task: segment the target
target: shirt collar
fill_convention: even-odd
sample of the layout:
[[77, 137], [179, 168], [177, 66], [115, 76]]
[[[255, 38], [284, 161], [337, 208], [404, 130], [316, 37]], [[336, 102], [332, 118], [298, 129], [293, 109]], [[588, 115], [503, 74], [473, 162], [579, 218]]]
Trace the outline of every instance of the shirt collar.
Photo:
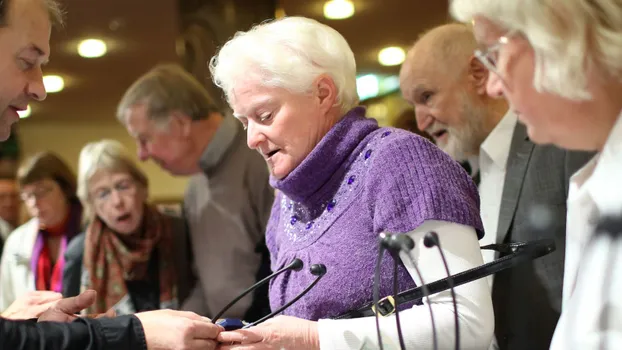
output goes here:
[[498, 167], [505, 170], [507, 162], [511, 144], [513, 133], [517, 123], [517, 117], [515, 113], [508, 111], [498, 124], [495, 127], [482, 144], [480, 148], [480, 156], [485, 155]]
[[218, 165], [227, 151], [233, 143], [236, 137], [240, 132], [240, 126], [236, 120], [232, 116], [228, 116], [223, 119], [221, 124], [214, 135], [212, 140], [205, 149], [200, 158], [199, 163], [200, 168], [205, 172], [209, 172]]
[[622, 213], [622, 189], [619, 185], [619, 180], [622, 175], [622, 112], [621, 112], [608, 137], [604, 147], [600, 153], [573, 176], [572, 181], [577, 188], [582, 191], [581, 183], [585, 189], [593, 200], [601, 215], [606, 215], [610, 214], [619, 215]]

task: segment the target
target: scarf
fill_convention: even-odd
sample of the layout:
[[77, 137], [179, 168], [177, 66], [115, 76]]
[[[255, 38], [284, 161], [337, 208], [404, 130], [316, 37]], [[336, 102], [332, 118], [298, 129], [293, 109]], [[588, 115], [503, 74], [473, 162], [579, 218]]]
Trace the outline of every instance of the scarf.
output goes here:
[[[69, 211], [63, 222], [59, 225], [55, 227], [40, 227], [38, 235], [33, 248], [31, 267], [34, 272], [35, 286], [35, 290], [62, 292], [62, 286], [63, 272], [65, 261], [64, 256], [68, 241], [74, 237], [80, 229], [80, 224], [82, 208], [79, 204], [72, 203]], [[58, 252], [58, 258], [54, 264], [49, 247], [49, 238], [60, 238], [61, 240]]]
[[131, 303], [125, 281], [147, 281], [149, 277], [148, 266], [152, 254], [157, 250], [160, 292], [160, 307], [166, 306], [174, 308], [177, 304], [177, 284], [175, 276], [175, 265], [173, 248], [172, 218], [161, 213], [151, 206], [146, 206], [143, 216], [142, 229], [132, 235], [122, 235], [113, 231], [98, 218], [94, 219], [87, 229], [86, 233], [83, 264], [84, 275], [81, 282], [81, 290], [94, 289], [97, 293], [97, 299], [93, 306], [82, 312], [87, 314], [102, 313], [113, 307], [120, 310], [122, 314], [135, 312]]

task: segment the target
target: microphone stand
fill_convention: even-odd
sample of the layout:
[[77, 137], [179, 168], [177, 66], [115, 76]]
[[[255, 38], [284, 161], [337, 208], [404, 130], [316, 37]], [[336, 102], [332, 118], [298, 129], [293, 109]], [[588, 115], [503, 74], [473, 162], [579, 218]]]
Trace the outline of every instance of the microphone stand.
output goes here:
[[450, 288], [452, 299], [454, 311], [455, 337], [455, 349], [458, 350], [460, 349], [460, 333], [459, 324], [458, 311], [454, 287], [454, 283], [453, 278], [450, 273], [446, 258], [441, 248], [440, 241], [437, 233], [432, 231], [428, 233], [424, 236], [424, 245], [429, 248], [436, 246], [439, 252], [448, 277], [447, 281]]
[[296, 302], [310, 291], [319, 281], [327, 272], [325, 265], [321, 264], [315, 264], [311, 266], [310, 271], [312, 275], [317, 276], [315, 280], [307, 287], [293, 299], [275, 311], [254, 322], [247, 325], [242, 328], [245, 329], [255, 326], [280, 313], [289, 307]]
[[212, 323], [214, 323], [228, 310], [236, 303], [245, 296], [256, 289], [288, 270], [299, 271], [302, 269], [303, 265], [302, 261], [300, 259], [296, 258], [288, 265], [284, 267], [272, 274], [266, 277], [253, 285], [244, 291], [239, 295], [235, 298], [216, 314], [212, 319]]

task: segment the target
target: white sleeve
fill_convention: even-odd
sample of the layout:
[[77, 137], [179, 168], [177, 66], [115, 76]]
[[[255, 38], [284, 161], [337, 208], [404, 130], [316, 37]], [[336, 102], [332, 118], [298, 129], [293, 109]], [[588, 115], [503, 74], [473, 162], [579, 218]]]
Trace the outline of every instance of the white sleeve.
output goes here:
[[[426, 248], [423, 243], [423, 238], [426, 233], [432, 231], [437, 232], [451, 275], [483, 264], [482, 256], [475, 231], [472, 227], [441, 221], [427, 221], [408, 235], [415, 241], [415, 248], [409, 253], [417, 264], [425, 282], [428, 283], [445, 278], [447, 274], [439, 254], [438, 248]], [[486, 279], [480, 279], [455, 288], [460, 330], [460, 349], [487, 349], [491, 342], [494, 329], [494, 318], [491, 297]], [[378, 349], [375, 317], [366, 317], [357, 319], [335, 320], [323, 319], [318, 322], [320, 349]], [[424, 298], [424, 305], [418, 305], [399, 313], [406, 349], [433, 349], [432, 325], [428, 307]], [[439, 349], [453, 348], [455, 335], [454, 314], [451, 292], [448, 290], [429, 297], [434, 317]], [[395, 319], [394, 315], [380, 318], [380, 328], [385, 349], [399, 349], [399, 345]], [[401, 259], [417, 285], [421, 283], [407, 255], [401, 253]]]

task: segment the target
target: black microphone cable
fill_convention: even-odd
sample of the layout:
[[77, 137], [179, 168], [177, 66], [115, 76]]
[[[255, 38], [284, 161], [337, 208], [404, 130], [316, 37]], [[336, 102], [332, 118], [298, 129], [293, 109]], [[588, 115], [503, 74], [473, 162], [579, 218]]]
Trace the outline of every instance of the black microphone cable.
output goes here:
[[447, 281], [450, 288], [452, 299], [454, 311], [455, 337], [455, 349], [458, 350], [460, 349], [460, 333], [459, 324], [458, 311], [455, 293], [454, 284], [453, 278], [450, 273], [446, 258], [441, 248], [440, 241], [436, 232], [431, 231], [427, 233], [424, 237], [424, 245], [429, 248], [436, 246], [439, 252], [448, 277], [447, 276]]
[[378, 252], [375, 270], [374, 276], [373, 291], [373, 295], [374, 311], [376, 327], [377, 335], [378, 342], [380, 350], [384, 350], [380, 328], [378, 312], [379, 312], [379, 291], [381, 268], [381, 264], [384, 253], [383, 236], [382, 232], [378, 242]]
[[290, 301], [278, 309], [271, 313], [258, 320], [243, 327], [245, 329], [255, 326], [271, 318], [280, 313], [289, 307], [296, 302], [310, 291], [320, 280], [327, 272], [326, 266], [323, 264], [313, 264], [310, 269], [310, 273], [315, 276], [317, 276], [315, 280], [306, 288], [294, 298]]
[[288, 265], [284, 267], [272, 274], [259, 281], [244, 291], [239, 295], [235, 298], [216, 314], [212, 319], [212, 323], [214, 323], [228, 310], [236, 303], [245, 296], [256, 289], [263, 285], [267, 283], [274, 278], [286, 271], [291, 270], [296, 271], [300, 271], [303, 267], [303, 263], [300, 259], [296, 258]]
[[[399, 255], [401, 251], [405, 252], [410, 262], [413, 266], [418, 277], [421, 282], [421, 286], [423, 294], [427, 302], [430, 315], [433, 339], [433, 346], [434, 350], [438, 350], [438, 340], [436, 330], [435, 321], [429, 297], [430, 293], [419, 269], [418, 268], [417, 264], [411, 256], [410, 253], [415, 246], [414, 241], [407, 234], [393, 235], [381, 233], [380, 238], [382, 248], [389, 250], [394, 260], [393, 289], [393, 297], [395, 301], [398, 287], [397, 278], [397, 270]], [[405, 344], [403, 338], [397, 305], [395, 305], [396, 310], [395, 311], [396, 323], [401, 349], [405, 349]]]

